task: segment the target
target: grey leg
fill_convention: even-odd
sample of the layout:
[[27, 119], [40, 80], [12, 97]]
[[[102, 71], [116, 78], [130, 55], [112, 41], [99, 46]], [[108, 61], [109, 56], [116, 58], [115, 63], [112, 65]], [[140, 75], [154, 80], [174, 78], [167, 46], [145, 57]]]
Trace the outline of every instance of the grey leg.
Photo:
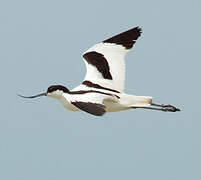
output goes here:
[[168, 105], [160, 104], [162, 105], [153, 103], [151, 105], [153, 106], [162, 107], [162, 109], [161, 107], [162, 111], [168, 111], [173, 112], [180, 111], [180, 109], [173, 106], [169, 104]]
[[157, 110], [167, 112], [174, 112], [179, 111], [181, 110], [171, 105], [157, 104], [153, 103], [150, 105], [154, 106], [159, 107], [161, 108], [149, 107], [137, 107], [135, 108], [140, 108], [153, 110]]

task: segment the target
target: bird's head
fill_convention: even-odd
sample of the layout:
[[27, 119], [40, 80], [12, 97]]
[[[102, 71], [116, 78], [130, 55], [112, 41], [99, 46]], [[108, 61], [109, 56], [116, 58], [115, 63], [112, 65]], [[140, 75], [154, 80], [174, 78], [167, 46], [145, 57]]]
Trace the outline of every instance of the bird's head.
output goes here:
[[55, 98], [59, 99], [61, 98], [63, 93], [68, 93], [69, 91], [67, 88], [61, 85], [52, 85], [51, 87], [50, 85], [45, 93], [38, 94], [33, 96], [25, 96], [19, 95], [20, 97], [27, 98], [34, 98], [42, 96], [46, 96]]
[[46, 96], [56, 98], [60, 98], [61, 97], [63, 93], [68, 93], [69, 91], [67, 88], [61, 85], [53, 85], [49, 87], [48, 88], [46, 94]]

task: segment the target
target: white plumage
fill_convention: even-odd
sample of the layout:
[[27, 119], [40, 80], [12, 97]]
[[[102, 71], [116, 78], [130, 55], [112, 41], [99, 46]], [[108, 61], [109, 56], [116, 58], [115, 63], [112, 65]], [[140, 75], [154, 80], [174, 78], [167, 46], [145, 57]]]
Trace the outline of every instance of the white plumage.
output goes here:
[[112, 80], [104, 79], [101, 74], [101, 73], [97, 71], [97, 68], [87, 63], [85, 59], [84, 58], [85, 65], [86, 63], [87, 72], [85, 78], [85, 80], [88, 80], [95, 83], [118, 90], [121, 92], [125, 91], [124, 90], [125, 76], [125, 57], [129, 50], [122, 46], [123, 45], [118, 45], [110, 43], [104, 43], [102, 42], [95, 45], [86, 51], [85, 53], [94, 51], [99, 53], [103, 54], [105, 58], [106, 58], [110, 68], [110, 72], [112, 76], [113, 79]]
[[[85, 63], [87, 71], [83, 83], [71, 90], [69, 90], [65, 87], [61, 85], [54, 85], [49, 87], [46, 91], [48, 92], [33, 96], [20, 96], [27, 98], [34, 98], [40, 96], [46, 96], [55, 98], [59, 100], [63, 105], [66, 108], [73, 111], [77, 111], [81, 110], [89, 113], [95, 115], [100, 116], [107, 112], [112, 112], [124, 110], [134, 108], [142, 108], [156, 110], [175, 112], [180, 110], [172, 105], [161, 105], [152, 103], [152, 97], [147, 96], [143, 96], [129, 95], [124, 93], [125, 75], [125, 71], [126, 67], [125, 62], [125, 57], [128, 52], [133, 46], [141, 33], [141, 29], [139, 27], [135, 27], [125, 32], [119, 34], [108, 39], [93, 46], [89, 49], [83, 54], [83, 59]], [[149, 107], [152, 105], [160, 108]]]

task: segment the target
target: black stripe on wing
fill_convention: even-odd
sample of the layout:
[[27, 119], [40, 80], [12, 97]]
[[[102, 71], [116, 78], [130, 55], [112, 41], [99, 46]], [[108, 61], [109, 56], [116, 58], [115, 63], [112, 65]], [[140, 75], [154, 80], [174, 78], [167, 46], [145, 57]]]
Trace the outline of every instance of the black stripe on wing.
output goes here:
[[72, 104], [83, 111], [84, 111], [93, 115], [100, 116], [101, 116], [106, 112], [105, 110], [105, 106], [101, 104], [94, 103], [88, 102], [74, 101], [76, 102], [71, 102]]
[[111, 91], [116, 93], [120, 93], [120, 92], [114, 89], [107, 88], [99, 85], [100, 84], [96, 84], [90, 81], [86, 80], [81, 83], [85, 85], [88, 87], [92, 87], [97, 89], [101, 89]]
[[111, 76], [109, 65], [106, 58], [105, 59], [104, 55], [95, 51], [90, 51], [92, 52], [88, 52], [83, 55], [83, 57], [88, 63], [89, 64], [90, 64], [96, 67], [98, 71], [102, 74], [103, 78], [112, 80], [112, 74]]
[[108, 39], [103, 41], [105, 43], [113, 43], [124, 46], [127, 49], [131, 49], [138, 38], [141, 34], [142, 31], [141, 28], [137, 27], [134, 28], [129, 30], [121, 33]]
[[118, 95], [105, 92], [93, 90], [80, 90], [78, 91], [69, 91], [68, 94], [77, 95], [85, 94], [90, 93], [95, 93], [102, 94], [114, 97], [117, 97], [119, 100], [120, 97]]

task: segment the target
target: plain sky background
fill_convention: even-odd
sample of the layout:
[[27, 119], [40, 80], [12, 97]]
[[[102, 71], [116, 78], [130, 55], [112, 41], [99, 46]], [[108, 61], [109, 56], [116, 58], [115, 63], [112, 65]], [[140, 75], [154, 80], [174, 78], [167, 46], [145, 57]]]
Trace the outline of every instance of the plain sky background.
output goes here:
[[[124, 179], [149, 180], [201, 180], [201, 118], [200, 114], [201, 88], [201, 0], [162, 0], [118, 1], [110, 0], [92, 1], [88, 0], [80, 1], [45, 0], [23, 1], [23, 0], [0, 1], [0, 90], [0, 180], [7, 180], [107, 180], [120, 180]], [[177, 106], [183, 110], [177, 113], [169, 113], [141, 110], [131, 110], [114, 113], [108, 113], [102, 117], [98, 117], [82, 112], [72, 112], [65, 109], [57, 100], [45, 97], [34, 99], [21, 99], [15, 94], [30, 95], [45, 92], [48, 86], [54, 84], [63, 84], [70, 89], [78, 85], [83, 80], [86, 70], [81, 54], [94, 44], [136, 26], [140, 26], [143, 30], [142, 35], [127, 56], [126, 92], [132, 94], [153, 96], [155, 101], [159, 103], [169, 103]]]

